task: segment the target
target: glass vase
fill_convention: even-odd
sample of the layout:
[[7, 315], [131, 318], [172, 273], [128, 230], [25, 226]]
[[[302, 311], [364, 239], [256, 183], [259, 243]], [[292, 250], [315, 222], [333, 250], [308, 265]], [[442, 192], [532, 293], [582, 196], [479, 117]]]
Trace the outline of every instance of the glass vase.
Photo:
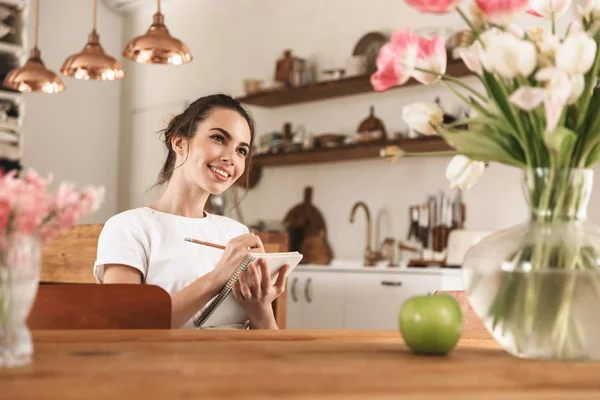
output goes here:
[[463, 265], [464, 282], [470, 303], [489, 331], [501, 346], [512, 355], [523, 358], [562, 360], [600, 360], [600, 227], [586, 218], [586, 213], [593, 182], [593, 171], [576, 169], [533, 169], [524, 171], [524, 186], [530, 207], [530, 217], [526, 223], [491, 235], [481, 241], [468, 252]]
[[41, 244], [38, 236], [20, 235], [10, 237], [0, 251], [0, 367], [16, 367], [30, 363], [33, 353], [33, 345], [30, 331], [26, 324], [26, 320], [36, 295], [38, 286], [41, 256]]

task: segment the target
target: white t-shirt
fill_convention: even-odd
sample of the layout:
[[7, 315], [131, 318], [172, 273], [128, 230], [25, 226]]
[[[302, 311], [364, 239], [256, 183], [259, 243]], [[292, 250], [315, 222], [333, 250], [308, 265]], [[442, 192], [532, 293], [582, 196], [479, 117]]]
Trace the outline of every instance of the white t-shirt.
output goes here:
[[[102, 283], [104, 274], [104, 264], [123, 264], [138, 269], [142, 274], [144, 283], [158, 285], [172, 295], [176, 293], [215, 268], [222, 255], [223, 250], [184, 241], [185, 236], [214, 243], [225, 245], [233, 238], [250, 232], [246, 226], [230, 218], [206, 213], [205, 218], [190, 218], [162, 212], [146, 207], [141, 207], [120, 213], [110, 218], [105, 224], [99, 237], [96, 261], [94, 267], [94, 275], [97, 281]], [[191, 318], [182, 328], [195, 328]]]

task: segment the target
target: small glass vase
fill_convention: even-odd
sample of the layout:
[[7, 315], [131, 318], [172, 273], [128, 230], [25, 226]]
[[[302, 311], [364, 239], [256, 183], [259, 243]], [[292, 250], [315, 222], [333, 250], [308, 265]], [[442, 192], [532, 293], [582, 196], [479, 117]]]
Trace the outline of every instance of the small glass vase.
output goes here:
[[33, 345], [30, 331], [26, 324], [26, 320], [37, 293], [39, 277], [41, 254], [41, 243], [37, 236], [27, 235], [11, 236], [0, 252], [0, 368], [15, 367], [25, 365], [31, 362], [33, 351]]
[[577, 169], [533, 169], [525, 171], [524, 186], [530, 207], [530, 218], [526, 223], [491, 235], [481, 241], [468, 252], [463, 265], [464, 282], [470, 303], [489, 331], [501, 346], [512, 355], [523, 358], [562, 360], [600, 360], [600, 227], [586, 218], [587, 207], [593, 183], [593, 171]]

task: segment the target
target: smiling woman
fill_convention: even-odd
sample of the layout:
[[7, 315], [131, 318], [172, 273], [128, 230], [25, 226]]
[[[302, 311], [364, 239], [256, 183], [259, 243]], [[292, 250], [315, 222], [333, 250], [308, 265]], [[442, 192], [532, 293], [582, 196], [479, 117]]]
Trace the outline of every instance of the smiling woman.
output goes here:
[[[107, 221], [99, 238], [97, 258], [94, 269], [94, 275], [99, 283], [143, 283], [159, 285], [172, 295], [172, 327], [192, 328], [194, 318], [221, 289], [250, 249], [254, 252], [265, 252], [260, 238], [249, 232], [247, 227], [229, 218], [210, 214], [204, 211], [209, 196], [219, 194], [226, 190], [250, 168], [254, 135], [254, 121], [237, 101], [226, 95], [219, 94], [199, 98], [182, 113], [172, 118], [163, 133], [167, 156], [158, 178], [157, 186], [167, 185], [165, 191], [157, 201], [150, 205], [126, 211], [114, 216]], [[240, 275], [240, 287], [234, 293], [238, 301], [247, 311], [249, 319], [247, 327], [277, 329], [271, 304], [284, 290], [287, 269], [281, 269], [282, 277], [272, 284], [264, 263], [258, 262]], [[191, 244], [183, 240], [186, 236], [204, 241], [226, 245], [225, 250]]]

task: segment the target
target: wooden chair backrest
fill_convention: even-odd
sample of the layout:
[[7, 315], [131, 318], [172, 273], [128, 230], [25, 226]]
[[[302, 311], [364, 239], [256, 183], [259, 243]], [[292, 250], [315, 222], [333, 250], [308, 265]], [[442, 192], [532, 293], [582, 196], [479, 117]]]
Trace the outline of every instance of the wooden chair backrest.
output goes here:
[[156, 285], [141, 285], [119, 284], [102, 285], [86, 283], [88, 284], [48, 284], [39, 286], [37, 295], [27, 320], [28, 326], [32, 329], [171, 329], [171, 297], [166, 291]]
[[[40, 283], [96, 283], [93, 273], [93, 266], [96, 259], [98, 238], [104, 224], [83, 224], [75, 226], [59, 235], [42, 249], [42, 259], [40, 277]], [[287, 233], [280, 233], [256, 232], [263, 242], [266, 252], [281, 252], [288, 251], [289, 245]], [[286, 314], [286, 295], [282, 294], [273, 304], [276, 321], [281, 329], [285, 328]]]
[[42, 252], [42, 259], [40, 275], [40, 282], [45, 283], [95, 283], [95, 279], [93, 275], [93, 268], [96, 258], [97, 246], [98, 238], [103, 227], [103, 224], [85, 224], [74, 226], [70, 229], [63, 232], [53, 240], [43, 247]]
[[444, 291], [440, 290], [435, 292], [435, 295], [444, 294], [450, 295], [454, 297], [460, 305], [463, 315], [463, 331], [487, 331], [483, 323], [471, 306], [468, 299], [467, 295], [465, 291]]
[[[262, 241], [265, 248], [265, 252], [269, 253], [276, 252], [287, 252], [289, 249], [289, 237], [287, 233], [279, 232], [256, 232], [256, 233]], [[280, 329], [285, 329], [287, 316], [286, 317], [287, 303], [287, 293], [285, 292], [273, 302], [273, 308], [276, 322]]]

